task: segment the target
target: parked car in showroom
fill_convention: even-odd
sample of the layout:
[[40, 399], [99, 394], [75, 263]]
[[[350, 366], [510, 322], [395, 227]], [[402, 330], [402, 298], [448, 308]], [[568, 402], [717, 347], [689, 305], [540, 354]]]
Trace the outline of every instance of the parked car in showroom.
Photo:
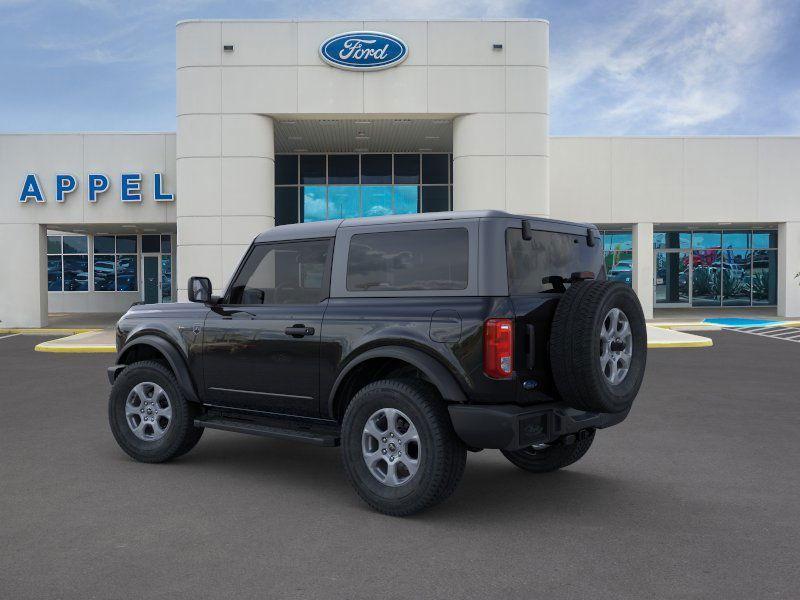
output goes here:
[[389, 515], [408, 515], [432, 506], [452, 494], [463, 474], [467, 452], [498, 448], [511, 463], [534, 474], [568, 467], [587, 453], [598, 431], [624, 421], [642, 383], [647, 354], [644, 316], [631, 287], [606, 280], [599, 232], [594, 226], [489, 211], [436, 213], [328, 221], [274, 227], [255, 238], [226, 289], [214, 296], [209, 279], [193, 276], [188, 283], [189, 303], [134, 306], [117, 323], [118, 360], [107, 372], [112, 386], [109, 402], [109, 425], [120, 447], [137, 461], [160, 462], [180, 457], [198, 442], [205, 429], [221, 429], [341, 448], [344, 471], [358, 494], [373, 508]]

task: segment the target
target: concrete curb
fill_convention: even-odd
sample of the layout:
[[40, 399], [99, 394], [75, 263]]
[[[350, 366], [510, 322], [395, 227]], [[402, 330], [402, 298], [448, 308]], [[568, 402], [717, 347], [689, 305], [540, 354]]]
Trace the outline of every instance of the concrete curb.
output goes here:
[[39, 335], [63, 335], [67, 336], [85, 333], [97, 333], [103, 330], [102, 329], [90, 328], [0, 328], [0, 335], [5, 334]]
[[35, 346], [34, 350], [38, 352], [61, 353], [116, 353], [116, 347], [111, 345], [47, 345], [48, 341]]

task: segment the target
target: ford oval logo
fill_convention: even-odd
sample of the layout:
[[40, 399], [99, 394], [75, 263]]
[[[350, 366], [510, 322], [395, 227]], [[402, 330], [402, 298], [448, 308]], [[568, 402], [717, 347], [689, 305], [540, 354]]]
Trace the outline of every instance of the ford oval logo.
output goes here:
[[402, 40], [390, 34], [369, 31], [346, 32], [332, 37], [323, 42], [320, 47], [320, 54], [323, 60], [332, 66], [344, 69], [359, 70], [377, 70], [395, 66], [400, 63], [407, 57], [408, 47]]

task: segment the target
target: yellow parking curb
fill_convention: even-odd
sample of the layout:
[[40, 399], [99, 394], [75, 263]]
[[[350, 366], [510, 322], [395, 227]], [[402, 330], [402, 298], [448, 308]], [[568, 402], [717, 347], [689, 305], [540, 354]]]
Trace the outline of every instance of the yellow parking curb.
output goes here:
[[648, 341], [647, 348], [689, 348], [708, 347], [713, 346], [713, 340], [706, 338], [699, 340], [678, 341], [660, 340]]
[[41, 335], [73, 335], [83, 333], [94, 333], [102, 331], [101, 329], [91, 328], [0, 328], [0, 335], [5, 334]]
[[48, 342], [44, 342], [36, 345], [33, 349], [38, 352], [61, 353], [116, 353], [116, 347], [112, 345], [89, 345], [81, 346], [73, 345], [69, 346], [63, 345], [48, 345]]

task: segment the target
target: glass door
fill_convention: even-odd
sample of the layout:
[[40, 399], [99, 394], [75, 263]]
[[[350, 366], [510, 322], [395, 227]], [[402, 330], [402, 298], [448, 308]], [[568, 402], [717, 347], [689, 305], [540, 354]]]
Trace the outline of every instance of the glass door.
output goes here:
[[691, 265], [688, 251], [655, 251], [654, 256], [654, 277], [655, 281], [654, 290], [656, 307], [688, 307], [690, 303], [690, 292], [692, 280], [691, 271]]
[[160, 255], [142, 255], [142, 262], [143, 284], [143, 299], [146, 304], [158, 303], [161, 297], [160, 290], [161, 286], [160, 275]]

